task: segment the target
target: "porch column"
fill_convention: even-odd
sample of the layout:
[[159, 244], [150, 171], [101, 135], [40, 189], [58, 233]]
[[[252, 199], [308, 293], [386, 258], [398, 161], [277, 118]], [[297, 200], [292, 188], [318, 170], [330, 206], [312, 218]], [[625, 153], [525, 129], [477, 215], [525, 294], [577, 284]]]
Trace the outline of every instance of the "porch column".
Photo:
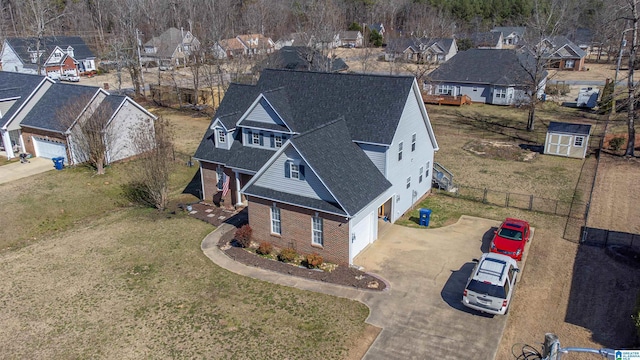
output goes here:
[[8, 159], [15, 157], [15, 156], [9, 135], [9, 132], [6, 130], [2, 130], [2, 140], [5, 150]]
[[241, 189], [240, 184], [240, 174], [236, 171], [234, 171], [235, 178], [236, 194], [236, 205], [242, 205], [242, 202], [240, 190]]

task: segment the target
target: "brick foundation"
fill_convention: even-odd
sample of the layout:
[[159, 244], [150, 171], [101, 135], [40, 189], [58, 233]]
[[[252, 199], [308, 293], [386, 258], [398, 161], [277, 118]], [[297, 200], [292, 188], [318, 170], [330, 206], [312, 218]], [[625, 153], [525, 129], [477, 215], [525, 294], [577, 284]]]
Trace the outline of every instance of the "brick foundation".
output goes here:
[[318, 253], [325, 261], [344, 265], [349, 263], [349, 236], [348, 221], [343, 217], [319, 212], [319, 216], [323, 218], [323, 237], [324, 247], [312, 246], [312, 232], [311, 218], [315, 215], [315, 211], [284, 204], [277, 204], [281, 211], [281, 235], [271, 234], [271, 218], [270, 213], [273, 202], [257, 198], [249, 198], [249, 223], [253, 230], [253, 239], [257, 242], [267, 241], [280, 248], [292, 247], [300, 254]]

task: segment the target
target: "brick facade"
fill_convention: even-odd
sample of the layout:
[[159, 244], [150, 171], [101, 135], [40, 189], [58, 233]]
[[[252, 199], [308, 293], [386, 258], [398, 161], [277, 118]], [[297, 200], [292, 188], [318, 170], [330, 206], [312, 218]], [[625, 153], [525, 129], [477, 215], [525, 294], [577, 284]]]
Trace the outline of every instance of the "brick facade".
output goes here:
[[[55, 133], [43, 130], [28, 128], [22, 128], [21, 132], [25, 147], [25, 152], [32, 154], [34, 156], [38, 156], [35, 151], [35, 148], [32, 137], [34, 136], [48, 140], [62, 143], [67, 144], [66, 139], [64, 135], [59, 133]], [[67, 159], [71, 159], [68, 147], [67, 148]]]
[[[209, 203], [213, 203], [217, 205], [232, 208], [236, 205], [237, 195], [239, 189], [236, 188], [235, 174], [231, 169], [223, 167], [223, 171], [229, 178], [229, 190], [223, 198], [221, 192], [217, 188], [217, 172], [218, 164], [206, 162], [201, 162], [202, 179], [204, 192], [202, 200]], [[251, 179], [251, 175], [240, 174], [240, 188], [246, 184]], [[244, 194], [240, 197], [244, 201], [245, 199]]]
[[257, 242], [267, 241], [280, 248], [292, 247], [300, 254], [318, 253], [325, 261], [340, 264], [349, 264], [349, 222], [344, 217], [323, 213], [318, 213], [323, 220], [323, 247], [312, 245], [312, 217], [315, 216], [315, 211], [290, 205], [277, 203], [277, 207], [280, 208], [281, 222], [281, 235], [271, 234], [271, 209], [273, 202], [257, 198], [249, 198], [249, 223], [253, 230], [253, 239]]

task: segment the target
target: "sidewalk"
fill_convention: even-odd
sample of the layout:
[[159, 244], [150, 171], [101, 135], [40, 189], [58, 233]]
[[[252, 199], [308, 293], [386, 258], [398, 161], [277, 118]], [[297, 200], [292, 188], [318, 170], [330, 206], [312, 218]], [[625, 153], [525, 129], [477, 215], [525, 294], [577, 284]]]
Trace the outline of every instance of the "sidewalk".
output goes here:
[[29, 159], [30, 163], [21, 163], [20, 160], [6, 165], [0, 166], [0, 184], [9, 182], [34, 175], [55, 169], [53, 163], [50, 159], [36, 157]]

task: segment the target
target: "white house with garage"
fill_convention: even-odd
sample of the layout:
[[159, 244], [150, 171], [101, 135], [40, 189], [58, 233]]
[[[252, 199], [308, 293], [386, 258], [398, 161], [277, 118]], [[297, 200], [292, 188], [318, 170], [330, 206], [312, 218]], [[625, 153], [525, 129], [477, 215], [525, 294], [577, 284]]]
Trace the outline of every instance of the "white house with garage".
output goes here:
[[256, 85], [231, 84], [195, 155], [199, 161], [202, 179], [202, 199], [223, 206], [248, 206], [249, 220], [255, 241], [267, 241], [279, 247], [293, 247], [301, 254], [317, 253], [327, 261], [344, 264], [352, 263], [355, 256], [378, 238], [379, 223], [394, 222], [431, 190], [433, 156], [438, 147], [415, 77], [322, 73], [266, 69]]

